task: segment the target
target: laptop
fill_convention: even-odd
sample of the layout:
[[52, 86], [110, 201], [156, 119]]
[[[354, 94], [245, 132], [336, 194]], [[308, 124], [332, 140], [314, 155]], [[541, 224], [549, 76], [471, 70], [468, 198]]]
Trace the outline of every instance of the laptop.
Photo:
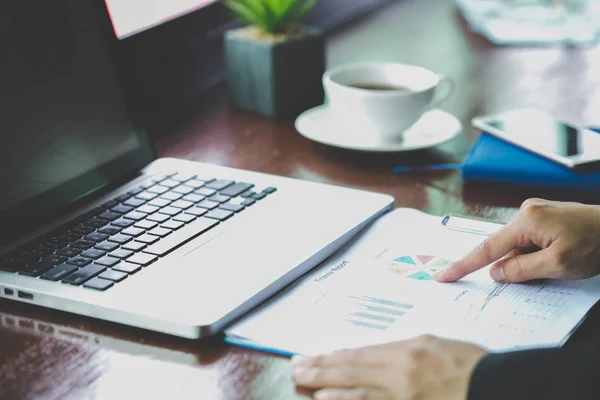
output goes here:
[[35, 13], [19, 0], [8, 0], [0, 13], [0, 54], [0, 212], [3, 223], [0, 251], [0, 297], [187, 338], [198, 338], [214, 334], [319, 264], [377, 217], [392, 208], [393, 199], [387, 195], [178, 159], [157, 159], [146, 134], [136, 126], [128, 110], [113, 62], [115, 35], [103, 0], [45, 1]]

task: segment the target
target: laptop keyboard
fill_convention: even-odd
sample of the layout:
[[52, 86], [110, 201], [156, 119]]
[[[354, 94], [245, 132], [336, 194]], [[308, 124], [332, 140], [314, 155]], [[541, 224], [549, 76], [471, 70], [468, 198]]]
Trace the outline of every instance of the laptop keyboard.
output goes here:
[[275, 192], [277, 188], [269, 187], [258, 192], [253, 184], [228, 180], [186, 175], [180, 173], [153, 178], [136, 188], [109, 201], [43, 236], [23, 245], [0, 258], [0, 270], [25, 276], [103, 291], [110, 288], [195, 238]]

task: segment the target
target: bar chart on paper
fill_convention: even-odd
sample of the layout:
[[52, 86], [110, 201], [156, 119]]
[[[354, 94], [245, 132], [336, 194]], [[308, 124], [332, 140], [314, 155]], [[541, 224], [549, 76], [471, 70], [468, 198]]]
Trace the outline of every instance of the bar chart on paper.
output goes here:
[[355, 326], [378, 330], [385, 330], [397, 322], [414, 307], [412, 304], [403, 303], [396, 301], [388, 300], [376, 297], [366, 296], [349, 296], [345, 299], [349, 301], [345, 321]]
[[451, 261], [437, 256], [418, 254], [416, 255], [402, 255], [393, 259], [390, 263], [390, 270], [393, 274], [415, 280], [426, 281], [434, 281], [433, 275], [441, 269], [445, 268], [451, 264]]

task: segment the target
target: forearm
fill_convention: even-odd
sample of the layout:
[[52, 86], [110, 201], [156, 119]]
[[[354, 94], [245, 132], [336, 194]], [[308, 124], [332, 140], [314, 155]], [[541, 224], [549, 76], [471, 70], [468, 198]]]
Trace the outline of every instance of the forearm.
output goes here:
[[600, 352], [590, 350], [548, 349], [546, 350], [533, 350], [491, 355], [485, 357], [478, 365], [472, 376], [467, 400], [494, 400], [498, 399], [523, 400], [584, 400], [600, 398]]

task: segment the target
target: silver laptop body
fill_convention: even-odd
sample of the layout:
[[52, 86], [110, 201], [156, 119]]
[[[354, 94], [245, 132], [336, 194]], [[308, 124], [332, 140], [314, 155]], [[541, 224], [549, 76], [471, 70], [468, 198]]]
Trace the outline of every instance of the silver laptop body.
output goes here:
[[[51, 2], [47, 11], [58, 15], [44, 20], [62, 22], [58, 25], [33, 23], [24, 27], [13, 23], [19, 12], [18, 0], [12, 0], [14, 7], [0, 17], [1, 26], [12, 26], [15, 34], [7, 36], [4, 62], [0, 68], [0, 118], [3, 122], [2, 141], [7, 144], [0, 149], [0, 215], [6, 223], [0, 248], [0, 297], [189, 338], [197, 338], [213, 334], [320, 263], [375, 218], [391, 208], [393, 199], [386, 195], [176, 159], [155, 159], [147, 138], [131, 121], [111, 59], [111, 49], [116, 43], [103, 1]], [[30, 43], [18, 40], [21, 27], [38, 39]]]

